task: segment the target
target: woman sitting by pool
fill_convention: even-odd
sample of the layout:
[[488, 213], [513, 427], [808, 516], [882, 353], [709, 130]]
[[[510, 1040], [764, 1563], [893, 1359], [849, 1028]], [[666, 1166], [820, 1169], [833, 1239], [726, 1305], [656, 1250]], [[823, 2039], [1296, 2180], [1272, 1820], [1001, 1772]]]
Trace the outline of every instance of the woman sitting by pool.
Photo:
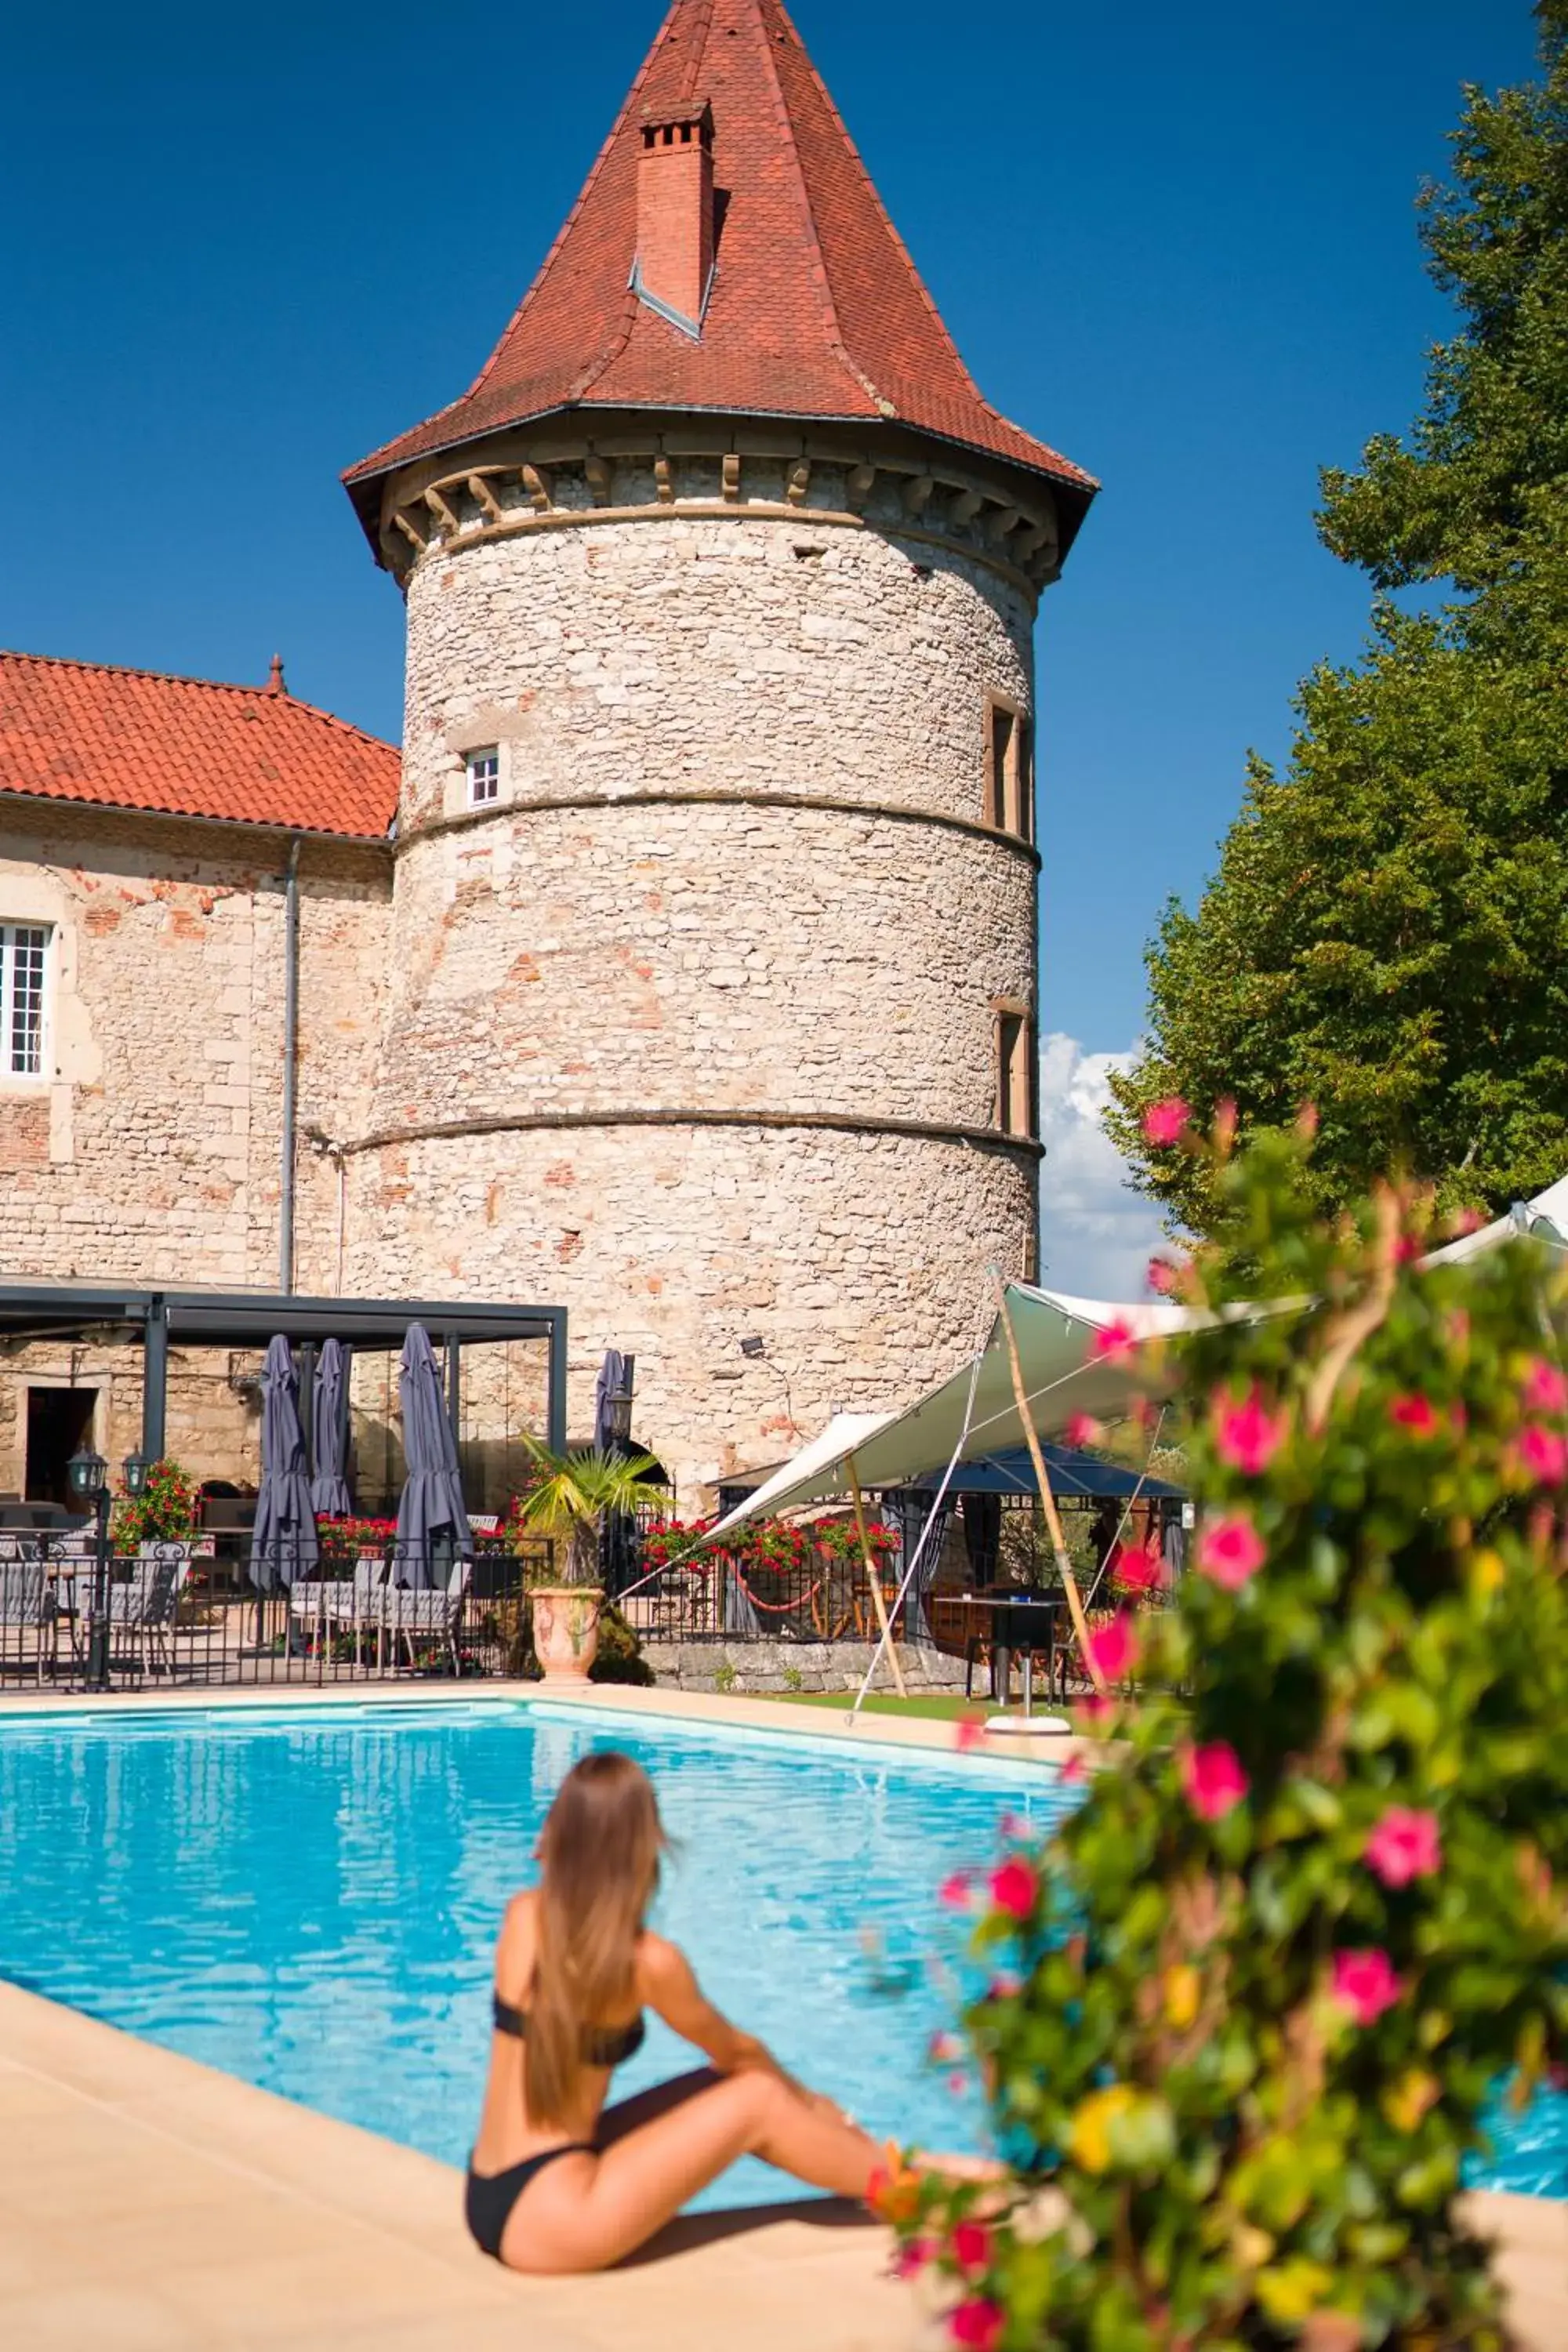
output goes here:
[[[520, 2273], [595, 2271], [623, 2259], [668, 2222], [689, 2199], [742, 2156], [755, 2155], [816, 2189], [864, 2200], [887, 2156], [830, 2103], [793, 2082], [758, 2040], [734, 2027], [707, 2001], [680, 1950], [645, 1927], [666, 1843], [653, 1790], [642, 1769], [625, 1755], [596, 1752], [576, 1765], [557, 1794], [540, 1839], [541, 1885], [510, 1902], [496, 1954], [493, 2056], [466, 2191], [468, 2225], [482, 2251]], [[710, 2058], [710, 2065], [605, 2110], [610, 2074], [642, 2046], [646, 2008]]]

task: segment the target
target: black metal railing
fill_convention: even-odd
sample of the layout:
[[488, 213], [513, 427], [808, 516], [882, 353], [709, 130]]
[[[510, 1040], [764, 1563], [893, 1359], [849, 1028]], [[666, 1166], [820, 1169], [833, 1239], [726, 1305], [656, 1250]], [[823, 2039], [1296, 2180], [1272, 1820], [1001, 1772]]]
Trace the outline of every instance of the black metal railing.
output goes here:
[[184, 1545], [148, 1546], [133, 1557], [96, 1558], [88, 1535], [0, 1538], [0, 1688], [60, 1692], [363, 1682], [520, 1674], [531, 1651], [525, 1580], [548, 1567], [549, 1546], [535, 1546], [527, 1560], [492, 1549], [465, 1559], [438, 1546], [427, 1557], [405, 1550], [388, 1558], [325, 1561], [305, 1577], [260, 1590], [248, 1575], [195, 1556]]
[[[706, 1549], [645, 1575], [643, 1582], [616, 1603], [642, 1643], [782, 1641], [798, 1643], [875, 1640], [880, 1628], [876, 1605], [863, 1561], [818, 1555], [804, 1562], [775, 1565]], [[879, 1571], [884, 1604], [891, 1613], [897, 1601], [897, 1562], [884, 1564]], [[896, 1631], [903, 1637], [902, 1612]]]

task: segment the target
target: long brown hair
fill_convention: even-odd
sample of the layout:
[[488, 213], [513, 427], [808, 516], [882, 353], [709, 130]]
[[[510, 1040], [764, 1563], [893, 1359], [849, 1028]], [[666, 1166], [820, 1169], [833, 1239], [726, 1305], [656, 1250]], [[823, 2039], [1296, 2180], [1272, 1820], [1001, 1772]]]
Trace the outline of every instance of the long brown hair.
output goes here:
[[586, 1756], [571, 1770], [549, 1811], [537, 1852], [543, 1870], [538, 1902], [538, 1939], [524, 2054], [524, 2089], [531, 2123], [572, 2128], [578, 2119], [583, 2094], [584, 2031], [624, 2018], [633, 1992], [637, 1937], [658, 1885], [660, 1858], [667, 1845], [651, 1782], [633, 1759], [616, 1751]]

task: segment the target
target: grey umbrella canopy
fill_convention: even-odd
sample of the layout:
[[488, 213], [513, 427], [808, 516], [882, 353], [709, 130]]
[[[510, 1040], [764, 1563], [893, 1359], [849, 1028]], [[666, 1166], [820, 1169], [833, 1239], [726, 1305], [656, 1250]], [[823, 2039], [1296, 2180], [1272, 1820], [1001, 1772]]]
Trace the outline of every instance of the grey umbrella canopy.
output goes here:
[[462, 1495], [455, 1437], [446, 1409], [439, 1372], [427, 1333], [417, 1323], [409, 1328], [400, 1360], [399, 1383], [406, 1475], [399, 1504], [396, 1545], [398, 1580], [417, 1590], [433, 1585], [432, 1551], [437, 1542], [451, 1552], [472, 1556], [473, 1542]]
[[594, 1439], [595, 1449], [601, 1453], [609, 1453], [611, 1444], [611, 1401], [621, 1392], [625, 1378], [626, 1360], [620, 1352], [613, 1349], [606, 1351], [595, 1382]]
[[312, 1395], [314, 1474], [310, 1487], [311, 1504], [318, 1516], [344, 1517], [353, 1508], [347, 1481], [350, 1423], [349, 1417], [351, 1351], [335, 1339], [328, 1339], [321, 1349]]
[[316, 1528], [305, 1465], [305, 1449], [300, 1417], [298, 1374], [288, 1339], [279, 1335], [268, 1345], [262, 1379], [261, 1474], [252, 1541], [251, 1579], [260, 1591], [308, 1578], [320, 1558]]

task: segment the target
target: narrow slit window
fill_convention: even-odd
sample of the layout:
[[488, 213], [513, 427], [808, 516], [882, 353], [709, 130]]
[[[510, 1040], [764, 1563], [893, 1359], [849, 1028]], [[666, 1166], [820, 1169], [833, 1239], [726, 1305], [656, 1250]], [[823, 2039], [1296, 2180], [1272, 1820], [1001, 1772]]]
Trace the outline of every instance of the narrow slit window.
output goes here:
[[499, 800], [500, 785], [499, 747], [489, 747], [468, 753], [466, 761], [469, 805], [477, 807], [491, 804]]
[[29, 1077], [42, 1076], [45, 1068], [46, 989], [50, 930], [45, 926], [0, 926], [0, 1076]]
[[984, 822], [1027, 840], [1032, 838], [1032, 731], [1027, 719], [1009, 705], [988, 698], [986, 710]]
[[997, 1125], [1005, 1135], [1032, 1139], [1035, 1132], [1034, 1025], [1028, 1014], [1020, 1009], [998, 1012], [996, 1028], [997, 1088]]

